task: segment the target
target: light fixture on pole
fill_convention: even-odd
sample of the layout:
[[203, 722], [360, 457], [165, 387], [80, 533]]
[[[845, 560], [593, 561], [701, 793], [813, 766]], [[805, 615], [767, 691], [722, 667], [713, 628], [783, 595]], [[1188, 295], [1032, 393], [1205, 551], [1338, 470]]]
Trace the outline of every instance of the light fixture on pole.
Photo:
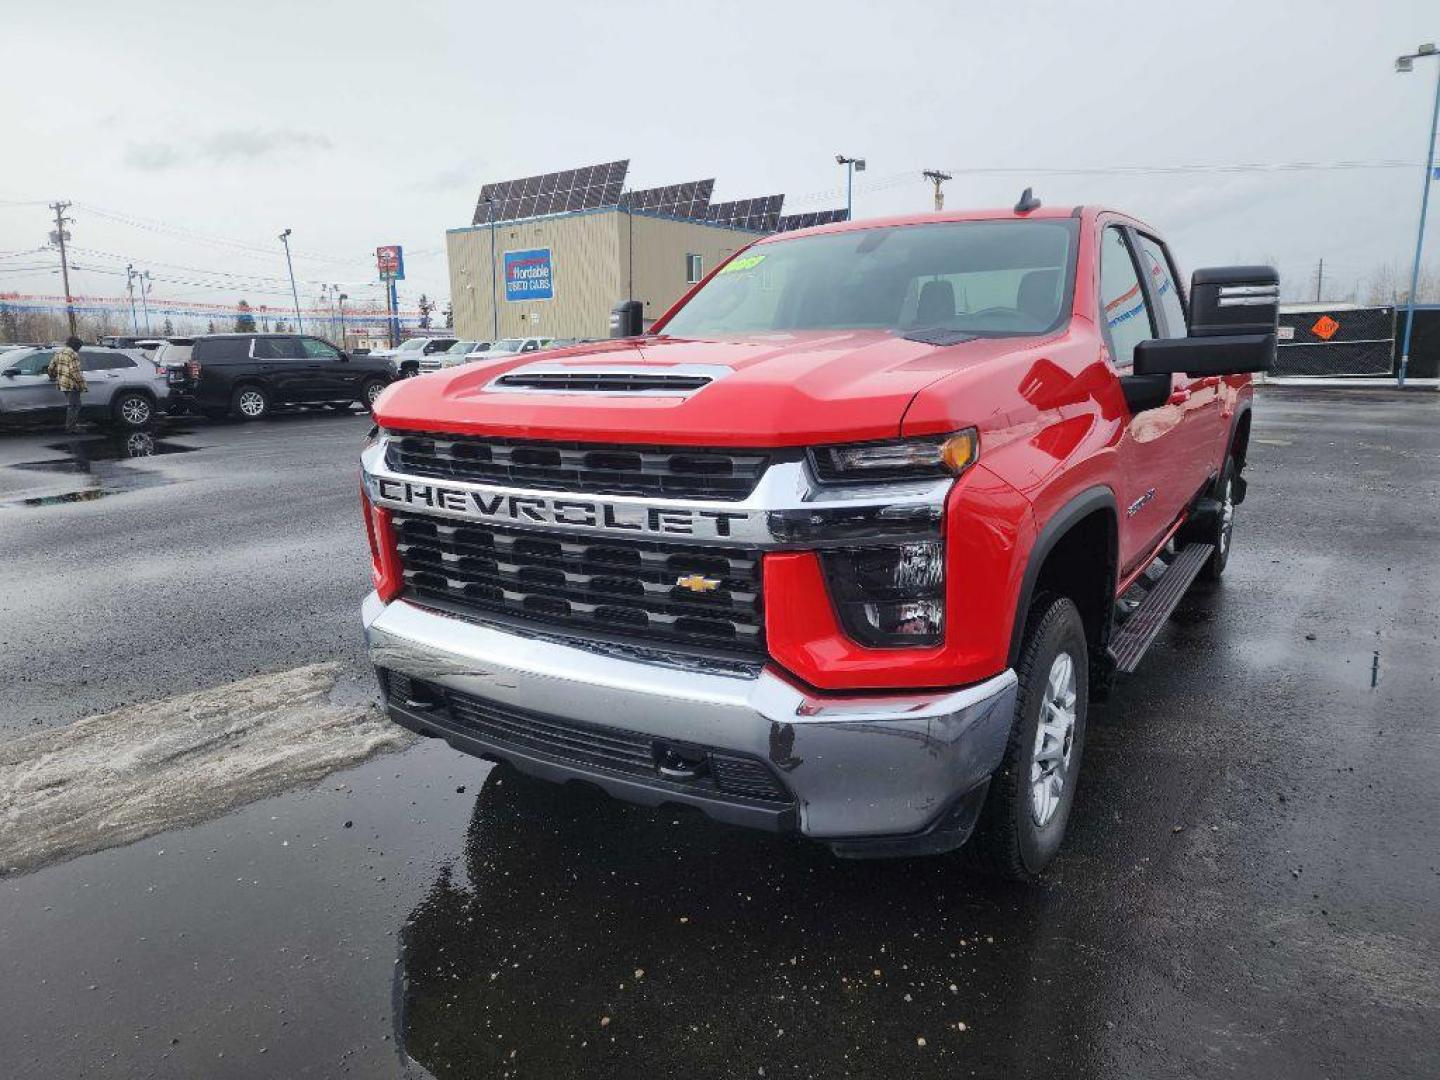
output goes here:
[[294, 309], [297, 331], [303, 332], [303, 322], [300, 315], [300, 308], [298, 298], [298, 291], [293, 272], [293, 267], [288, 239], [292, 232], [291, 228], [286, 228], [279, 236], [285, 250], [287, 265], [294, 303]]
[[836, 163], [847, 167], [847, 220], [853, 220], [853, 178], [855, 172], [863, 172], [867, 166], [864, 158], [850, 157], [840, 154], [836, 154]]
[[[1417, 288], [1422, 255], [1431, 179], [1435, 170], [1434, 158], [1437, 126], [1440, 126], [1440, 63], [1437, 64], [1435, 95], [1424, 166], [1424, 179], [1411, 282], [1407, 303], [1407, 314], [1397, 381], [1400, 386], [1404, 386], [1409, 364], [1409, 354], [1412, 337]], [[1414, 60], [1427, 57], [1440, 59], [1440, 51], [1433, 42], [1419, 46], [1416, 53], [1403, 55], [1396, 59], [1395, 70], [1401, 73], [1412, 71]]]

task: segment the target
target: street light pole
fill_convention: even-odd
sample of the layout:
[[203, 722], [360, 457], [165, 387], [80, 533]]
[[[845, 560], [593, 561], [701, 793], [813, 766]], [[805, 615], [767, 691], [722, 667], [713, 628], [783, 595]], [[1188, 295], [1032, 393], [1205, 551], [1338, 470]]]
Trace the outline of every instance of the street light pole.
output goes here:
[[148, 311], [148, 293], [151, 287], [151, 275], [148, 270], [142, 273], [137, 273], [136, 276], [140, 279], [142, 308], [144, 313], [145, 327], [145, 332], [148, 337], [152, 333], [150, 317]]
[[137, 275], [132, 264], [127, 264], [126, 270], [127, 276], [127, 290], [129, 298], [129, 304], [132, 316], [132, 324], [135, 334], [139, 336], [139, 323], [136, 311], [134, 288], [134, 280]]
[[340, 346], [343, 350], [346, 348], [344, 304], [348, 298], [348, 294], [341, 292], [338, 296], [339, 328], [340, 336]]
[[[1431, 179], [1435, 168], [1434, 162], [1437, 125], [1440, 126], [1440, 63], [1437, 64], [1435, 96], [1424, 168], [1424, 181], [1409, 295], [1407, 299], [1407, 313], [1397, 383], [1404, 387], [1409, 364], [1409, 354], [1412, 337], [1416, 296], [1422, 255]], [[1419, 46], [1416, 53], [1402, 56], [1396, 59], [1396, 72], [1408, 72], [1413, 70], [1413, 60], [1425, 57], [1440, 57], [1440, 52], [1433, 43]]]
[[836, 154], [836, 163], [847, 167], [847, 220], [853, 220], [853, 181], [854, 173], [858, 171], [864, 171], [866, 167], [866, 159]]
[[493, 197], [487, 196], [485, 200], [487, 204], [487, 215], [490, 227], [490, 265], [492, 284], [492, 344], [499, 340], [498, 325], [498, 300], [496, 270], [496, 239], [494, 201]]
[[298, 297], [298, 292], [293, 272], [293, 265], [288, 240], [292, 232], [291, 228], [287, 228], [280, 234], [279, 238], [284, 246], [294, 305], [297, 331], [303, 332], [303, 322], [301, 318]]

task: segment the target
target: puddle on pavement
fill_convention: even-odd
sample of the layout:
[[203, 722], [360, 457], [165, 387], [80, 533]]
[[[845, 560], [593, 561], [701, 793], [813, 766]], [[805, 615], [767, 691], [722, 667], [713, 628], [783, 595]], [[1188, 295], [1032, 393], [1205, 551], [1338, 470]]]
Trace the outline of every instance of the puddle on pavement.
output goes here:
[[147, 430], [109, 437], [86, 437], [47, 444], [47, 448], [65, 456], [28, 462], [17, 463], [11, 467], [30, 470], [83, 473], [91, 472], [94, 464], [117, 462], [129, 459], [191, 452], [198, 448], [183, 445], [156, 436]]
[[[9, 505], [29, 507], [41, 507], [97, 500], [111, 494], [166, 484], [170, 479], [158, 473], [128, 468], [125, 463], [131, 459], [187, 453], [201, 448], [180, 444], [146, 430], [106, 436], [81, 436], [47, 444], [58, 456], [14, 464], [7, 467], [25, 471], [90, 476], [90, 486], [81, 490], [52, 495], [15, 499]], [[183, 429], [166, 431], [167, 436], [188, 434]]]

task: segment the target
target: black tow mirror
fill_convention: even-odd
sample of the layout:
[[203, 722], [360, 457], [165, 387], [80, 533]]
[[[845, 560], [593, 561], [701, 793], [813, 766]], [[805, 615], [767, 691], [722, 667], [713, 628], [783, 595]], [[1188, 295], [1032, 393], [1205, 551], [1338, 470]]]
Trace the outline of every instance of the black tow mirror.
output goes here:
[[1184, 338], [1146, 340], [1135, 346], [1133, 372], [1125, 392], [1133, 410], [1156, 407], [1168, 399], [1169, 376], [1180, 372], [1197, 378], [1269, 371], [1274, 364], [1278, 322], [1278, 276], [1273, 267], [1241, 266], [1197, 270], [1192, 279], [1188, 336]]
[[7, 378], [15, 378], [19, 373], [18, 369], [13, 368], [11, 369], [7, 369], [3, 372], [3, 376]]

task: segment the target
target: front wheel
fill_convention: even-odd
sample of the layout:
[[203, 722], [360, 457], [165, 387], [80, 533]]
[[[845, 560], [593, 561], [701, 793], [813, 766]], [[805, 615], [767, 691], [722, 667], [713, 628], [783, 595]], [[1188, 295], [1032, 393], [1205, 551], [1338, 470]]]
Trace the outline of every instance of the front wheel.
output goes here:
[[1083, 747], [1088, 701], [1088, 649], [1082, 620], [1076, 605], [1067, 598], [1048, 595], [1037, 599], [1027, 618], [1025, 638], [1016, 672], [1019, 680], [1016, 716], [1001, 768], [993, 775], [972, 847], [984, 867], [1013, 880], [1032, 881], [1051, 863], [1063, 840], [1073, 800]]
[[232, 412], [243, 420], [251, 421], [261, 419], [268, 415], [271, 405], [269, 396], [263, 388], [253, 385], [247, 385], [237, 388], [232, 397]]
[[116, 397], [112, 404], [112, 414], [116, 422], [123, 427], [132, 430], [144, 428], [151, 423], [155, 415], [155, 406], [152, 400], [145, 394], [137, 392], [125, 392]]

